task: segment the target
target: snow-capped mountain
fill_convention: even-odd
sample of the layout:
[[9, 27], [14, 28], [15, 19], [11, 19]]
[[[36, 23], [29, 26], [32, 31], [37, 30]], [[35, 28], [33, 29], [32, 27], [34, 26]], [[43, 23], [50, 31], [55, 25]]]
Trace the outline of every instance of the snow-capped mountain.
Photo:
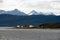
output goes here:
[[38, 12], [34, 10], [33, 10], [29, 13], [28, 14], [21, 11], [17, 9], [13, 9], [15, 10], [8, 11], [0, 10], [0, 14], [8, 14], [15, 15], [24, 16], [35, 15], [56, 15], [52, 12], [48, 12], [46, 13], [42, 12]]
[[27, 15], [38, 15], [39, 13], [37, 11], [33, 10]]
[[44, 13], [44, 15], [56, 15], [52, 12], [46, 12], [48, 13]]
[[21, 16], [26, 15], [28, 14], [25, 14], [25, 13], [18, 10], [19, 9], [15, 9], [11, 11], [7, 11], [7, 14], [18, 15], [23, 15]]
[[52, 12], [47, 13], [49, 12], [46, 13], [42, 12], [38, 12], [34, 10], [29, 13], [27, 14], [30, 15], [56, 15]]
[[0, 10], [0, 14], [3, 14], [7, 12], [3, 10]]
[[23, 12], [18, 10], [19, 9], [13, 9], [15, 10], [8, 11], [0, 10], [0, 14], [7, 14], [16, 15], [24, 16], [28, 15]]

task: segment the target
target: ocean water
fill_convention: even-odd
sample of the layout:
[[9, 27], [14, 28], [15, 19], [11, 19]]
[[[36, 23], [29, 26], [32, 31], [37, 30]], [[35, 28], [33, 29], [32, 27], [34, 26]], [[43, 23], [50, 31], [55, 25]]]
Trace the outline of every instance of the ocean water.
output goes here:
[[3, 29], [5, 30], [1, 29], [0, 30], [0, 40], [60, 40], [60, 30], [56, 29], [58, 30], [54, 29]]

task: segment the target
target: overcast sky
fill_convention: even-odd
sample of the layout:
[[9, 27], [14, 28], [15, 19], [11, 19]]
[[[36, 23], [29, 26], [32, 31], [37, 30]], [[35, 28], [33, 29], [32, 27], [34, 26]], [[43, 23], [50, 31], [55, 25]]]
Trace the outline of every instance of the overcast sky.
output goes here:
[[60, 0], [0, 0], [0, 9], [7, 10], [9, 10], [18, 9], [26, 13], [28, 13], [33, 10], [35, 10], [39, 12], [39, 11], [42, 12], [53, 12], [58, 15], [60, 15]]

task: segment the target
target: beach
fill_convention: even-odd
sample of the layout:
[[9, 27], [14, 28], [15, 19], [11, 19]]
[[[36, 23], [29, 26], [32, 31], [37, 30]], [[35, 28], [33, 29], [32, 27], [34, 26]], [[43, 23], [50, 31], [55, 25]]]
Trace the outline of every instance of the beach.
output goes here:
[[60, 30], [56, 29], [58, 30], [54, 29], [5, 29], [7, 28], [3, 29], [5, 28], [0, 28], [0, 40], [60, 40]]

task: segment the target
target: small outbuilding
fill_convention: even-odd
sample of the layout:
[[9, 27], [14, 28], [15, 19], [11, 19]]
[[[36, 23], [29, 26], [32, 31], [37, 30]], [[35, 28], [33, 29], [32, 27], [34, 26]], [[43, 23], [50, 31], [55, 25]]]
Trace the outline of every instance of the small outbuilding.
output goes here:
[[33, 25], [29, 25], [30, 28], [35, 27]]

